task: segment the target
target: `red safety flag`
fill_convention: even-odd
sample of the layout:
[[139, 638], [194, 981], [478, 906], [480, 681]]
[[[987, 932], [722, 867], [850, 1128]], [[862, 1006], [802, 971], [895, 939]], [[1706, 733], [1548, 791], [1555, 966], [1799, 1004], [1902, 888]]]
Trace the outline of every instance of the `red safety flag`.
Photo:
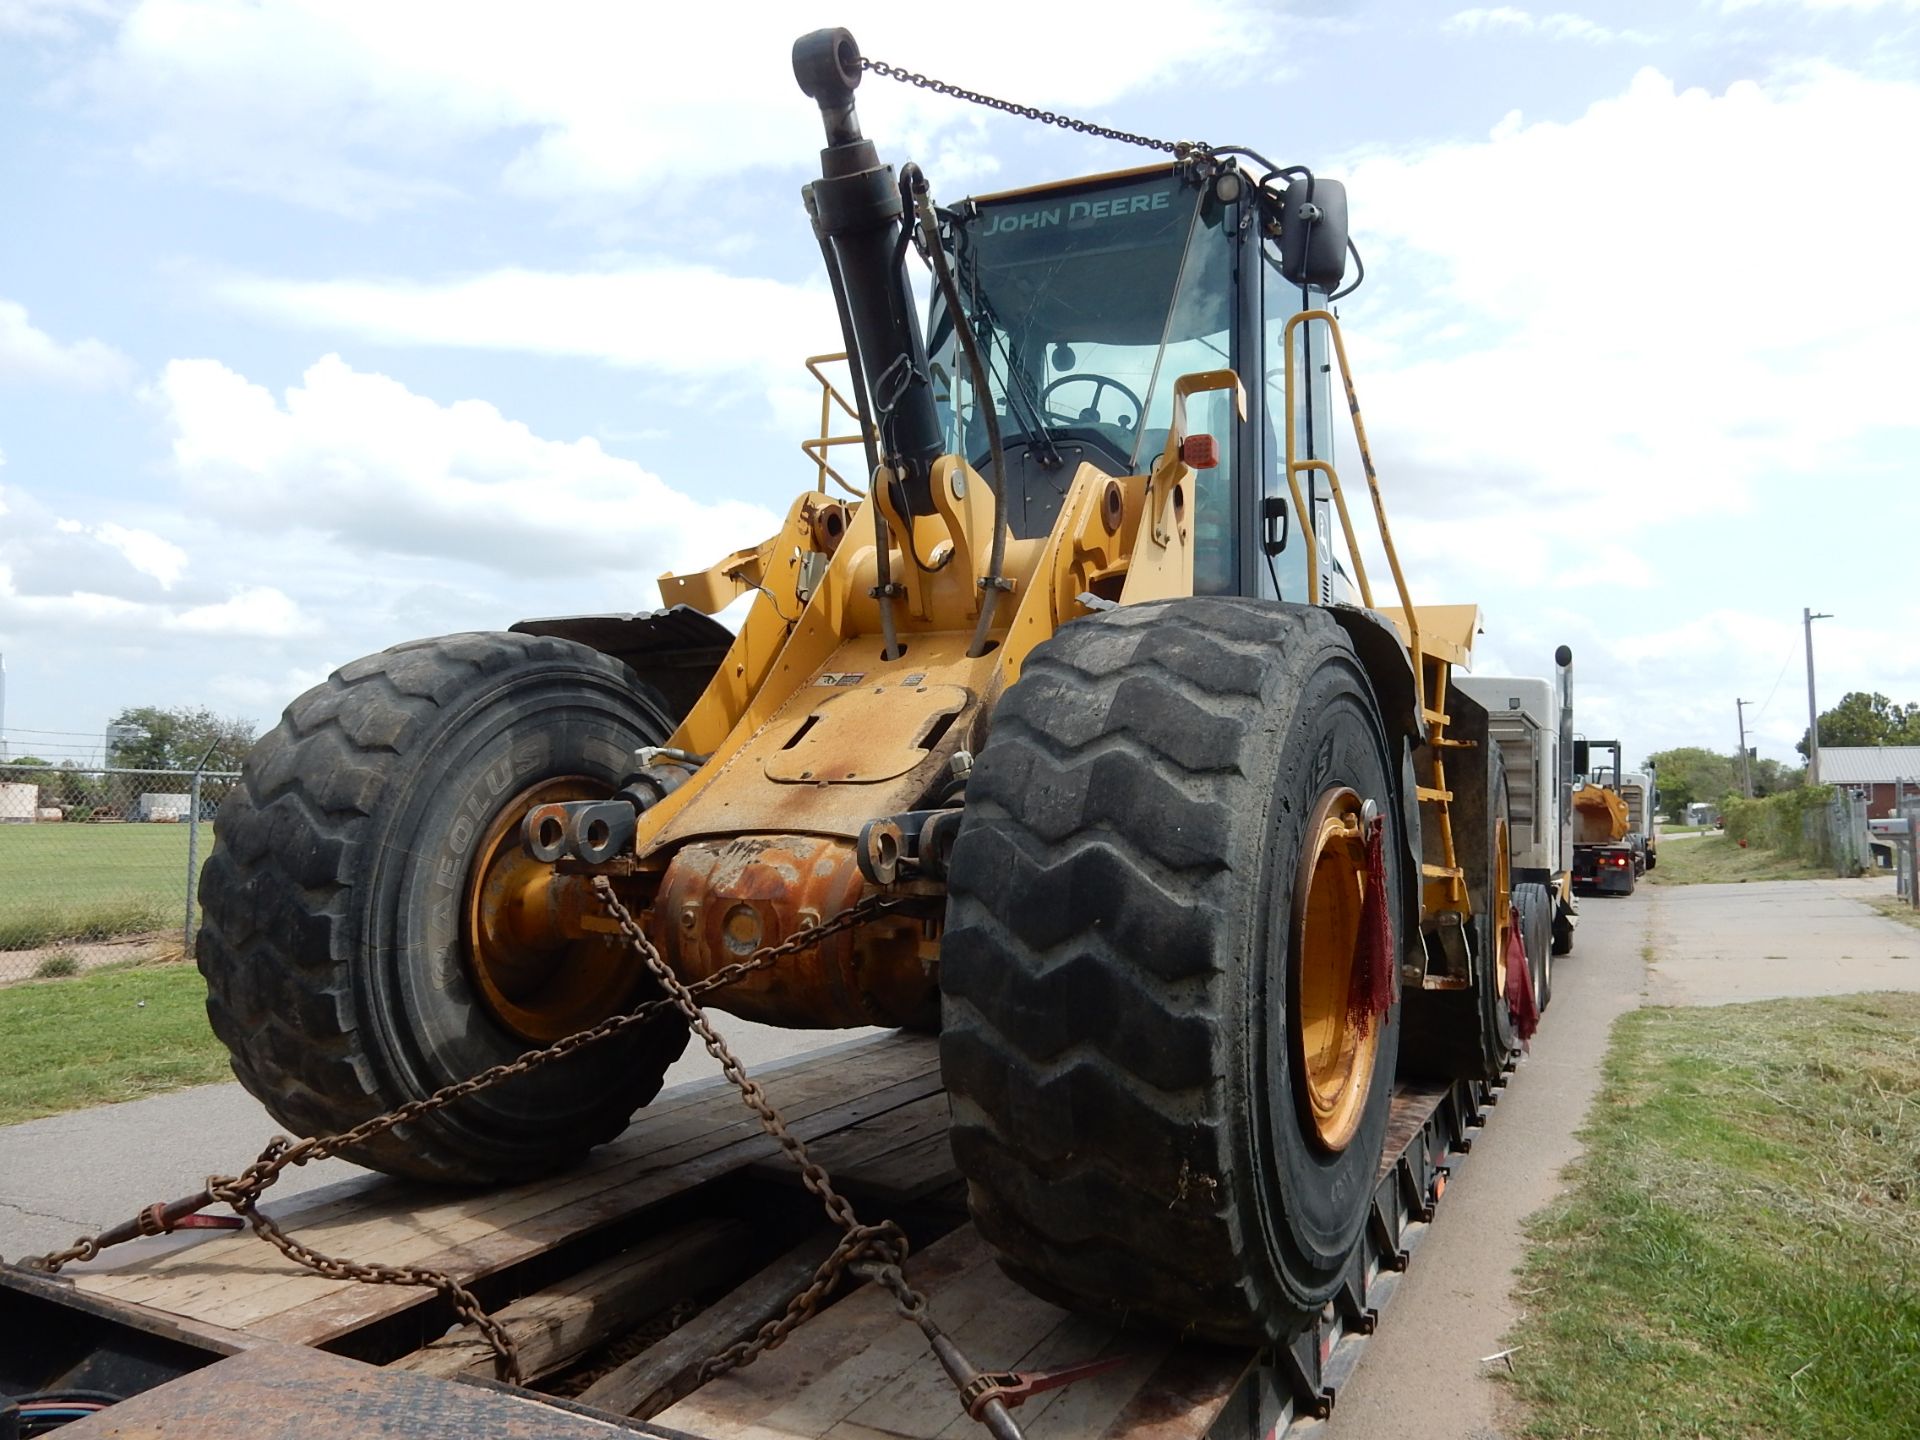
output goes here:
[[1510, 920], [1504, 961], [1506, 968], [1506, 997], [1514, 1029], [1524, 1048], [1537, 1030], [1539, 1015], [1517, 912], [1510, 907]]

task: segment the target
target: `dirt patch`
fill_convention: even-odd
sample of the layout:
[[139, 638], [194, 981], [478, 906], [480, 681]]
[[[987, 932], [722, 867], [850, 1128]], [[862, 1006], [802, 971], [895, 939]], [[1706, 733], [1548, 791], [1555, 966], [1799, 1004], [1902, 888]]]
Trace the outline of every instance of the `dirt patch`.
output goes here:
[[159, 931], [102, 941], [70, 942], [31, 949], [0, 951], [0, 986], [59, 975], [84, 973], [112, 965], [160, 963], [184, 958], [181, 937], [177, 931]]

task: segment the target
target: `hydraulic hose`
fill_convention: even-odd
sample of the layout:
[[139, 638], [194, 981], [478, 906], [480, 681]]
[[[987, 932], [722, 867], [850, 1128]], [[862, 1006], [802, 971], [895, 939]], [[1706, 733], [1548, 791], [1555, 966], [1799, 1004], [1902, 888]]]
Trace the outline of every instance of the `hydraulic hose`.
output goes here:
[[868, 505], [873, 512], [875, 529], [876, 594], [883, 637], [882, 660], [890, 661], [898, 657], [899, 649], [893, 603], [894, 597], [891, 576], [891, 534], [878, 497], [882, 471], [877, 464], [870, 477]]
[[1003, 575], [1006, 530], [1005, 515], [1004, 459], [996, 409], [983, 360], [940, 241], [929, 185], [916, 164], [903, 167], [902, 182], [913, 194], [917, 216], [924, 230], [935, 276], [954, 322], [955, 333], [972, 373], [978, 405], [982, 405], [988, 433], [993, 478], [990, 485], [994, 497], [993, 528], [987, 574], [980, 582], [983, 591], [979, 617], [966, 654], [972, 659], [985, 654], [1000, 595], [1008, 588]]
[[[883, 637], [882, 660], [897, 659], [898, 645], [891, 577], [891, 539], [876, 496], [880, 459], [874, 436], [876, 428], [859, 356], [853, 320], [849, 309], [844, 281], [831, 243], [816, 225], [816, 232], [829, 279], [849, 359], [849, 367], [870, 481], [867, 502], [874, 515], [876, 555], [876, 592]], [[810, 191], [805, 196], [810, 214], [814, 211]]]

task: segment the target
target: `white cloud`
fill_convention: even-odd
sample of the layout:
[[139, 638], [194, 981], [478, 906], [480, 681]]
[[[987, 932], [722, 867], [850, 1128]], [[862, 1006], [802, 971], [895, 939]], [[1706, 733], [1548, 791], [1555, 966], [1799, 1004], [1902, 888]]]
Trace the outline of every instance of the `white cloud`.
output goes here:
[[213, 293], [226, 301], [274, 319], [373, 341], [587, 357], [679, 377], [738, 373], [744, 365], [781, 381], [792, 377], [798, 356], [838, 346], [840, 330], [826, 284], [797, 285], [728, 273], [705, 265], [662, 261], [609, 271], [574, 273], [505, 269], [439, 283], [348, 279], [303, 281], [243, 276], [214, 281]]
[[1501, 32], [1520, 34], [1538, 34], [1550, 39], [1602, 44], [1620, 41], [1642, 44], [1651, 42], [1652, 37], [1638, 30], [1613, 29], [1577, 14], [1559, 11], [1538, 18], [1528, 11], [1508, 6], [1461, 10], [1448, 17], [1442, 24], [1442, 30], [1471, 36]]
[[[553, 0], [534, 11], [518, 4], [431, 0], [399, 6], [368, 0], [294, 0], [266, 7], [229, 0], [141, 0], [91, 77], [94, 94], [140, 119], [142, 158], [160, 167], [321, 207], [365, 213], [403, 204], [452, 184], [436, 162], [461, 143], [489, 139], [508, 147], [504, 162], [474, 178], [534, 197], [637, 196], [671, 182], [708, 182], [753, 166], [796, 166], [817, 143], [817, 122], [790, 74], [789, 44], [806, 20], [776, 0], [744, 0], [719, 13], [699, 6], [639, 6], [613, 0]], [[1124, 94], [1161, 81], [1267, 74], [1251, 64], [1284, 25], [1249, 0], [1196, 0], [1148, 46], [1130, 24], [1089, 25], [1077, 9], [980, 0], [965, 23], [872, 0], [845, 0], [838, 11], [871, 54], [921, 66], [995, 94], [1096, 111]], [[859, 96], [870, 127], [927, 154], [942, 133], [978, 123], [964, 105], [925, 92], [870, 80]]]
[[237, 592], [224, 601], [188, 609], [169, 619], [171, 627], [194, 634], [225, 637], [256, 636], [283, 638], [313, 628], [313, 624], [287, 595], [272, 586], [249, 586]]
[[28, 492], [18, 487], [0, 491], [0, 514], [7, 518], [0, 530], [0, 563], [7, 577], [0, 589], [10, 595], [47, 599], [69, 595], [81, 587], [102, 600], [137, 605], [157, 599], [179, 582], [187, 567], [187, 555], [178, 545], [149, 529], [108, 520], [90, 522], [57, 515]]
[[207, 682], [208, 703], [221, 710], [253, 715], [274, 714], [295, 697], [323, 681], [330, 671], [323, 665], [318, 667], [292, 667], [275, 670], [270, 673], [229, 671], [216, 673]]
[[1486, 664], [1541, 674], [1554, 644], [1572, 644], [1581, 676], [1580, 725], [1589, 735], [1617, 733], [1634, 753], [1694, 742], [1732, 751], [1734, 697], [1772, 702], [1750, 721], [1764, 753], [1787, 759], [1805, 723], [1799, 608], [1807, 601], [1850, 617], [1819, 629], [1822, 704], [1861, 687], [1908, 699], [1920, 692], [1919, 610], [1875, 576], [1903, 574], [1900, 541], [1920, 520], [1903, 475], [1920, 441], [1920, 415], [1907, 392], [1913, 337], [1920, 332], [1920, 279], [1904, 255], [1920, 217], [1920, 197], [1885, 182], [1886, 153], [1861, 137], [1920, 133], [1920, 87], [1809, 65], [1717, 93], [1681, 89], [1654, 71], [1563, 124], [1507, 117], [1482, 140], [1359, 157], [1347, 176], [1369, 283], [1346, 307], [1350, 347], [1398, 548], [1418, 602], [1479, 600], [1486, 616]]
[[1654, 573], [1646, 558], [1623, 543], [1596, 540], [1585, 542], [1569, 536], [1559, 547], [1559, 563], [1548, 580], [1558, 590], [1649, 590], [1657, 583]]
[[[1700, 742], [1723, 752], [1735, 751], [1735, 697], [1746, 698], [1748, 739], [1773, 757], [1801, 763], [1793, 748], [1807, 726], [1803, 631], [1797, 615], [1763, 614], [1723, 606], [1649, 625], [1644, 618], [1626, 624], [1604, 614], [1592, 634], [1575, 640], [1577, 671], [1585, 654], [1609, 680], [1592, 698], [1604, 696], [1606, 723], [1622, 731], [1622, 739], [1648, 750]], [[1901, 638], [1920, 617], [1920, 609], [1894, 606], [1863, 621], [1826, 620], [1816, 627], [1819, 708], [1829, 709], [1850, 689], [1881, 690], [1899, 698], [1920, 693], [1920, 657]], [[1588, 735], [1603, 733], [1582, 721]]]
[[1645, 44], [1649, 37], [1638, 31], [1615, 31], [1579, 15], [1564, 13], [1555, 13], [1543, 17], [1540, 23], [1540, 32], [1550, 38], [1573, 40], [1603, 45], [1619, 38]]
[[179, 579], [187, 563], [187, 554], [179, 546], [148, 530], [129, 528], [110, 521], [90, 527], [77, 521], [61, 520], [56, 527], [61, 533], [89, 535], [118, 553], [134, 571], [157, 581], [163, 590], [171, 589]]
[[69, 40], [81, 33], [88, 23], [117, 18], [127, 10], [131, 0], [0, 0], [0, 34], [52, 40]]
[[[1673, 518], [1740, 507], [1757, 477], [1797, 475], [1843, 485], [1849, 455], [1877, 435], [1911, 433], [1920, 422], [1909, 389], [1912, 337], [1920, 331], [1920, 278], [1905, 254], [1920, 222], [1920, 196], [1884, 181], [1884, 157], [1859, 137], [1920, 133], [1920, 89], [1818, 66], [1766, 85], [1742, 81], [1719, 95], [1677, 88], [1654, 70], [1642, 71], [1626, 92], [1565, 123], [1529, 123], [1512, 114], [1484, 141], [1360, 159], [1350, 174], [1358, 235], [1380, 289], [1351, 303], [1356, 316], [1376, 305], [1391, 318], [1375, 329], [1355, 321], [1363, 400], [1394, 422], [1379, 433], [1390, 462], [1421, 477], [1412, 497], [1427, 512], [1452, 513], [1545, 496], [1598, 513], [1601, 498], [1627, 487]], [[1795, 177], [1818, 174], [1818, 194], [1848, 197], [1844, 207], [1823, 206]], [[1869, 288], [1862, 302], [1827, 303], [1856, 276]]]
[[1796, 7], [1826, 14], [1841, 12], [1870, 13], [1884, 8], [1909, 10], [1920, 9], [1920, 0], [1720, 0], [1720, 8], [1723, 12], [1732, 13], [1759, 8], [1779, 8]]
[[0, 494], [0, 512], [9, 518], [0, 536], [0, 636], [11, 632], [20, 644], [44, 646], [58, 636], [89, 634], [126, 643], [172, 635], [223, 635], [256, 638], [280, 637], [310, 631], [314, 622], [277, 589], [249, 585], [181, 587], [191, 567], [184, 547], [150, 530], [109, 520], [85, 520], [55, 516], [29, 494]]
[[601, 572], [647, 577], [672, 567], [707, 563], [745, 537], [764, 537], [777, 521], [760, 507], [727, 500], [697, 501], [629, 460], [608, 455], [592, 438], [566, 442], [543, 439], [482, 401], [468, 400], [442, 405], [385, 376], [360, 372], [333, 355], [316, 362], [281, 399], [214, 360], [170, 361], [153, 391], [172, 436], [173, 465], [189, 498], [237, 526], [271, 534], [319, 532], [359, 553], [449, 559], [520, 577]]
[[126, 383], [132, 374], [132, 363], [116, 349], [92, 338], [63, 344], [31, 324], [25, 306], [0, 297], [0, 380], [32, 380], [99, 389]]
[[1529, 12], [1512, 7], [1478, 7], [1456, 12], [1443, 22], [1443, 29], [1470, 34], [1502, 29], [1530, 31], [1535, 23]]
[[269, 586], [239, 590], [228, 601], [185, 609], [79, 589], [60, 595], [21, 595], [15, 591], [9, 571], [0, 566], [0, 634], [9, 629], [43, 644], [51, 637], [80, 634], [125, 645], [170, 635], [231, 639], [278, 640], [313, 631], [318, 625], [285, 595]]

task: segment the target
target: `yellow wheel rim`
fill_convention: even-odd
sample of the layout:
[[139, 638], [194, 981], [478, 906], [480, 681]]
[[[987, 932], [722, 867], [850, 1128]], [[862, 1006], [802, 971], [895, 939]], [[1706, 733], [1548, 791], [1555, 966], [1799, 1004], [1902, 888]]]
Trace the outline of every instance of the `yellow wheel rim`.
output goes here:
[[469, 970], [487, 1009], [506, 1027], [527, 1040], [545, 1044], [585, 1028], [627, 1006], [636, 988], [636, 972], [618, 941], [566, 935], [552, 866], [528, 857], [520, 842], [521, 821], [534, 806], [561, 801], [604, 798], [605, 786], [584, 777], [561, 777], [541, 782], [513, 798], [496, 814], [476, 847], [468, 881], [463, 939]]
[[1318, 1143], [1329, 1152], [1342, 1151], [1355, 1135], [1366, 1105], [1377, 1058], [1380, 1024], [1356, 1025], [1348, 1011], [1356, 976], [1367, 879], [1367, 843], [1360, 796], [1343, 786], [1323, 793], [1308, 822], [1294, 892], [1294, 1048], [1305, 1113]]

